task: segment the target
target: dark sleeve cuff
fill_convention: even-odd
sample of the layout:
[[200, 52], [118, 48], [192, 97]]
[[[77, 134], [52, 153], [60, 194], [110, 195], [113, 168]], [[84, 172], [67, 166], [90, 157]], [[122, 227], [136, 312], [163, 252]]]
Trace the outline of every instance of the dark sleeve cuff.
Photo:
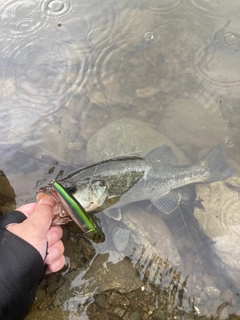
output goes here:
[[32, 245], [5, 229], [6, 226], [11, 223], [19, 223], [25, 220], [26, 216], [19, 211], [15, 211], [0, 217], [0, 298], [0, 318], [10, 320], [18, 319], [19, 320], [24, 318], [29, 310], [35, 298], [39, 282], [42, 278], [45, 270], [44, 262], [39, 252]]
[[6, 228], [7, 225], [13, 223], [19, 223], [23, 222], [27, 217], [21, 212], [16, 210], [9, 213], [2, 216], [1, 215], [0, 222], [0, 229], [2, 229]]

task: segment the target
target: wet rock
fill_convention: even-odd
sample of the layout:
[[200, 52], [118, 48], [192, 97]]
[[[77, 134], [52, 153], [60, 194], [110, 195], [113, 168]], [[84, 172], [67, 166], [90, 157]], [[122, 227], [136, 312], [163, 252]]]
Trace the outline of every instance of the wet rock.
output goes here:
[[209, 238], [213, 240], [213, 245], [220, 257], [230, 270], [234, 272], [234, 280], [240, 283], [239, 271], [240, 269], [240, 249], [239, 245], [240, 241], [240, 231], [239, 212], [240, 202], [239, 193], [240, 179], [237, 177], [231, 177], [225, 182], [217, 182], [206, 185], [197, 185], [197, 196], [201, 199], [204, 210], [195, 207], [194, 215], [202, 228]]
[[211, 299], [215, 299], [219, 298], [220, 294], [220, 290], [215, 287], [208, 286], [204, 288], [204, 291], [209, 298]]
[[121, 252], [125, 250], [128, 244], [129, 237], [131, 232], [128, 229], [119, 227], [114, 227], [112, 231], [112, 236], [113, 242], [117, 250], [117, 251]]
[[70, 300], [74, 296], [72, 291], [71, 288], [71, 284], [74, 279], [79, 275], [79, 271], [77, 270], [75, 270], [65, 275], [64, 280], [64, 284], [57, 290], [53, 304], [54, 307], [62, 307], [68, 305]]
[[[137, 260], [139, 259], [143, 262], [146, 257], [148, 264], [150, 260], [154, 261], [156, 258], [156, 265], [155, 267], [153, 262], [152, 267], [155, 271], [152, 273], [156, 274], [155, 268], [159, 269], [158, 258], [162, 261], [168, 261], [169, 265], [176, 266], [180, 264], [180, 259], [175, 242], [169, 230], [166, 225], [161, 219], [159, 215], [155, 213], [151, 213], [136, 206], [132, 205], [122, 210], [122, 222], [128, 230], [131, 230], [131, 234], [130, 239], [135, 251], [131, 257]], [[150, 279], [151, 277], [151, 273], [150, 271]]]
[[106, 300], [105, 295], [101, 294], [103, 295], [99, 295], [95, 300], [96, 304], [102, 308], [106, 307], [105, 306], [105, 304]]
[[155, 320], [165, 320], [167, 319], [167, 315], [166, 311], [162, 310], [159, 310], [159, 309], [155, 311], [154, 312], [152, 315], [152, 319]]
[[36, 320], [43, 319], [54, 320], [58, 319], [59, 320], [63, 320], [68, 319], [68, 313], [63, 311], [59, 309], [55, 309], [53, 310], [47, 310], [30, 312], [25, 319], [28, 320]]
[[132, 313], [131, 314], [129, 318], [131, 320], [138, 320], [142, 317], [141, 316], [140, 312], [136, 311]]
[[10, 184], [9, 180], [7, 178], [2, 170], [0, 170], [0, 215], [3, 214], [7, 213], [14, 209], [15, 209], [16, 204], [15, 199], [15, 194], [14, 190]]
[[164, 144], [170, 146], [179, 159], [179, 163], [188, 162], [188, 161], [184, 155], [167, 137], [153, 129], [146, 123], [142, 122], [142, 121], [130, 118], [122, 118], [115, 121], [100, 129], [97, 133], [92, 136], [87, 145], [86, 156], [86, 163], [93, 163], [116, 156], [127, 155], [144, 155], [153, 149]]
[[[87, 283], [82, 289], [83, 293], [86, 295], [97, 293], [111, 289], [115, 289], [123, 293], [131, 291], [138, 288], [142, 285], [142, 282], [137, 274], [136, 270], [133, 267], [132, 263], [128, 260], [124, 259], [115, 264], [111, 262], [108, 262], [109, 254], [101, 254], [96, 257], [92, 263], [91, 266], [82, 279]], [[78, 286], [78, 279], [74, 279], [73, 286]]]

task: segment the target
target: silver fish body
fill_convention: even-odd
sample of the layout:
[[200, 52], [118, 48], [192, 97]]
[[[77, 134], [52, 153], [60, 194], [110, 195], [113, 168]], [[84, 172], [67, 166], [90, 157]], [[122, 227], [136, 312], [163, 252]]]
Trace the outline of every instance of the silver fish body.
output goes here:
[[193, 183], [206, 183], [216, 181], [223, 180], [231, 176], [234, 172], [232, 166], [227, 162], [223, 145], [218, 145], [213, 149], [198, 162], [192, 165], [178, 166], [176, 157], [173, 153], [170, 147], [164, 145], [153, 150], [144, 157], [122, 157], [106, 160], [96, 164], [79, 169], [71, 173], [63, 179], [59, 181], [79, 202], [87, 212], [98, 212], [110, 207], [111, 209], [120, 207], [129, 203], [148, 199], [160, 210], [165, 213], [172, 213], [177, 207], [180, 200], [178, 195], [174, 189]]

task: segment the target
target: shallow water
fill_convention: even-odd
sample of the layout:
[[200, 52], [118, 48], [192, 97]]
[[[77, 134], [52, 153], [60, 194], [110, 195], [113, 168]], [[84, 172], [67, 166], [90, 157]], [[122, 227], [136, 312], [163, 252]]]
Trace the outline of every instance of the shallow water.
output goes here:
[[[36, 181], [45, 184], [62, 170], [66, 173], [77, 167], [105, 157], [135, 153], [143, 154], [160, 144], [162, 134], [181, 150], [188, 161], [195, 161], [220, 142], [225, 144], [228, 157], [238, 170], [235, 178], [227, 188], [223, 184], [197, 187], [197, 197], [205, 200], [205, 213], [198, 208], [194, 212], [197, 222], [188, 206], [181, 209], [189, 215], [187, 222], [179, 218], [181, 212], [170, 221], [155, 222], [154, 210], [145, 203], [139, 204], [141, 210], [152, 217], [153, 224], [159, 223], [160, 231], [168, 229], [169, 243], [178, 243], [173, 250], [179, 253], [180, 268], [183, 278], [189, 275], [189, 286], [185, 294], [196, 302], [195, 314], [226, 317], [231, 313], [240, 314], [240, 303], [228, 289], [229, 282], [219, 284], [219, 278], [230, 276], [237, 288], [240, 284], [239, 219], [237, 213], [239, 193], [237, 176], [240, 159], [239, 147], [240, 49], [240, 22], [239, 4], [237, 0], [223, 1], [168, 0], [114, 1], [39, 0], [23, 1], [6, 0], [0, 3], [0, 63], [0, 104], [1, 166], [15, 192], [17, 206], [35, 199]], [[131, 209], [125, 216], [125, 220], [118, 223], [99, 213], [107, 241], [93, 248], [83, 241], [76, 226], [66, 226], [65, 234], [66, 255], [69, 263], [65, 271], [46, 280], [39, 292], [39, 302], [44, 296], [49, 303], [37, 305], [28, 318], [34, 319], [34, 312], [40, 312], [48, 319], [61, 313], [62, 319], [90, 319], [97, 316], [108, 319], [145, 319], [145, 314], [151, 317], [158, 312], [158, 307], [164, 300], [159, 292], [160, 282], [159, 277], [153, 277], [153, 270], [159, 266], [159, 251], [152, 252], [148, 261], [141, 252], [141, 246], [134, 237], [134, 225], [130, 228]], [[109, 254], [108, 261], [115, 264], [127, 256], [133, 264], [123, 266], [128, 270], [133, 265], [139, 274], [143, 285], [150, 283], [153, 287], [147, 290], [149, 301], [139, 287], [139, 281], [131, 285], [136, 296], [123, 298], [131, 302], [138, 296], [140, 315], [135, 314], [136, 310], [116, 299], [111, 301], [106, 300], [120, 286], [124, 286], [123, 295], [131, 289], [120, 281], [115, 286], [107, 285], [96, 291], [93, 274], [92, 291], [101, 296], [101, 292], [107, 291], [105, 307], [94, 304], [90, 293], [84, 290], [86, 269], [94, 273], [88, 266], [104, 253]], [[112, 230], [118, 226], [130, 229], [131, 233], [129, 246], [119, 254], [114, 245]], [[180, 303], [169, 293], [166, 310], [172, 310]], [[210, 269], [223, 262], [215, 259], [215, 251], [227, 265], [211, 274]], [[6, 213], [12, 201], [4, 198], [2, 212]], [[150, 248], [155, 246], [150, 237], [143, 235]], [[191, 312], [186, 298], [181, 310]], [[108, 310], [118, 309], [115, 314], [107, 315]], [[208, 225], [219, 225], [218, 231]], [[217, 219], [208, 220], [208, 213]], [[121, 124], [113, 121], [125, 118]], [[229, 305], [218, 309], [226, 301]], [[171, 286], [166, 279], [166, 286], [172, 290]], [[103, 266], [108, 262], [100, 260]], [[215, 246], [211, 243], [220, 240]]]

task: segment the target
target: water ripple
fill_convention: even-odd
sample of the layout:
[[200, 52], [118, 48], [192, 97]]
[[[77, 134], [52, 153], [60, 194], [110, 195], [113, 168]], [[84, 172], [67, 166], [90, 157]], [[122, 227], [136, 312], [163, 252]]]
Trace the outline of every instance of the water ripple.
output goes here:
[[85, 56], [77, 46], [58, 43], [54, 37], [42, 38], [39, 42], [28, 43], [15, 51], [10, 58], [13, 61], [17, 61], [17, 66], [15, 69], [15, 76], [16, 98], [23, 103], [22, 104], [38, 108], [39, 104], [44, 108], [54, 104], [57, 108], [67, 98], [68, 94], [72, 94], [75, 89], [81, 87], [81, 83], [84, 81], [85, 73], [84, 71], [86, 66], [85, 60]]
[[102, 26], [103, 27], [98, 27], [94, 29], [90, 30], [90, 31], [87, 35], [86, 40], [89, 46], [93, 47], [95, 49], [99, 49], [101, 50], [109, 48], [115, 44], [116, 40], [115, 34], [110, 30], [109, 29]]
[[[205, 210], [196, 209], [194, 213], [207, 235], [214, 241], [216, 247], [219, 251], [220, 256], [227, 265], [239, 271], [239, 250], [240, 234], [239, 203], [239, 179], [236, 177], [231, 177], [226, 185], [221, 182], [213, 183], [209, 188], [198, 187], [199, 195], [203, 201], [203, 203]], [[228, 184], [231, 187], [227, 187]]]
[[70, 0], [43, 0], [39, 2], [39, 8], [42, 13], [47, 16], [54, 17], [62, 17], [67, 15], [71, 13], [73, 9], [73, 2]]
[[222, 28], [217, 28], [216, 30], [212, 31], [212, 42], [215, 48], [227, 53], [238, 53], [240, 50], [240, 34], [239, 29], [240, 28], [229, 25], [232, 24], [230, 18]]
[[150, 28], [147, 28], [143, 30], [140, 33], [140, 38], [143, 39], [144, 39], [145, 43], [150, 44], [152, 44], [156, 42], [160, 39], [160, 36], [158, 32], [157, 31]]
[[173, 79], [177, 77], [179, 71], [177, 61], [168, 51], [161, 47], [161, 50], [158, 46], [155, 51], [151, 51], [151, 47], [147, 46], [144, 50], [144, 54], [141, 50], [137, 52], [136, 51], [124, 53], [117, 48], [114, 50], [100, 54], [95, 59], [91, 58], [94, 63], [93, 70], [94, 74], [95, 90], [101, 93], [102, 98], [108, 106], [110, 108], [115, 105], [120, 104], [124, 105], [131, 104], [134, 98], [138, 98], [149, 99], [159, 92], [168, 92], [172, 90], [176, 84]]
[[210, 0], [212, 1], [206, 0], [200, 0], [202, 1], [194, 0], [188, 0], [188, 1], [190, 4], [191, 5], [199, 11], [200, 10], [209, 14], [216, 14], [216, 12], [219, 12], [222, 7], [223, 3], [224, 5], [224, 0]]
[[183, 0], [166, 0], [162, 1], [156, 0], [148, 0], [147, 4], [151, 10], [158, 14], [164, 13], [168, 13], [177, 10], [179, 6], [183, 3]]
[[198, 76], [204, 87], [209, 84], [217, 88], [222, 92], [239, 91], [240, 83], [240, 79], [237, 66], [239, 65], [240, 61], [239, 53], [240, 49], [240, 34], [238, 26], [230, 26], [230, 19], [224, 26], [220, 27], [219, 26], [213, 30], [208, 35], [204, 35], [203, 38], [206, 44], [199, 49], [195, 57], [195, 63]]
[[61, 19], [61, 30], [71, 38], [75, 41], [84, 41], [89, 33], [90, 32], [95, 29], [95, 24], [94, 20], [90, 15], [86, 15], [82, 13], [75, 13], [77, 14], [72, 14], [68, 16]]
[[33, 19], [24, 19], [24, 20], [16, 22], [16, 23], [14, 26], [14, 31], [13, 35], [15, 38], [24, 37], [28, 37], [36, 33], [37, 32], [37, 28], [35, 24]]
[[15, 17], [22, 18], [27, 18], [33, 15], [37, 12], [37, 5], [36, 1], [32, 0], [27, 1], [17, 0], [18, 1], [12, 0], [7, 0], [1, 2], [0, 7], [1, 13], [11, 13], [15, 15]]

